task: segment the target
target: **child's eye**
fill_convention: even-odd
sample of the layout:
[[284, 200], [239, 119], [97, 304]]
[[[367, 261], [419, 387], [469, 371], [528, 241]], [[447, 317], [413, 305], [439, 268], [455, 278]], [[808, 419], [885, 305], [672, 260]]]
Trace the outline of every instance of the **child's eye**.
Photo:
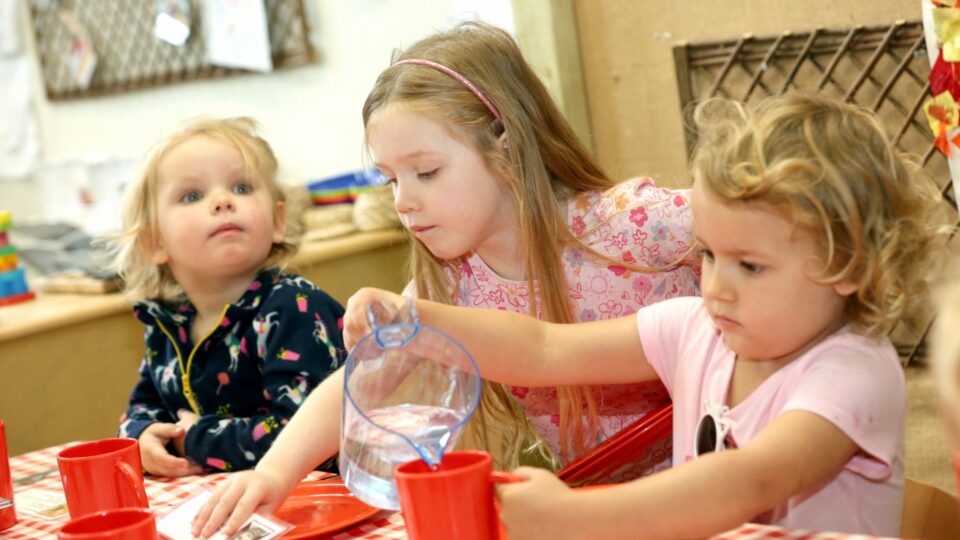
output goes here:
[[249, 184], [241, 182], [235, 185], [233, 189], [234, 193], [239, 194], [250, 194], [253, 190]]
[[380, 185], [384, 185], [391, 184], [396, 182], [396, 177], [390, 177], [389, 175], [378, 169], [374, 170], [374, 180], [376, 184]]
[[186, 203], [192, 203], [200, 201], [202, 197], [200, 193], [196, 191], [191, 191], [186, 193], [181, 197], [180, 201]]
[[753, 263], [746, 261], [741, 261], [740, 266], [749, 273], [755, 274], [763, 271], [764, 267], [761, 265]]
[[429, 179], [435, 176], [436, 174], [439, 170], [439, 168], [424, 172], [418, 172], [417, 174], [419, 179]]

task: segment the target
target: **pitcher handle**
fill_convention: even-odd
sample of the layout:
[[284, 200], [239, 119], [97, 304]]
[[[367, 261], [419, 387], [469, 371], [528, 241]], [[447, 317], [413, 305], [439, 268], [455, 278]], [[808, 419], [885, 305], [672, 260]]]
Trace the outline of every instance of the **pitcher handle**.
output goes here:
[[[115, 464], [122, 479], [120, 492], [125, 506], [134, 506], [144, 508], [149, 508], [149, 503], [144, 491], [142, 474], [127, 463], [123, 462], [117, 462]], [[132, 499], [133, 503], [129, 504]], [[132, 496], [128, 495], [132, 492]]]
[[367, 316], [371, 329], [379, 346], [384, 349], [393, 348], [399, 348], [404, 346], [416, 337], [420, 329], [419, 317], [411, 298], [398, 311], [392, 314], [388, 310], [382, 303], [374, 301], [367, 306]]
[[367, 305], [367, 318], [372, 332], [379, 332], [382, 328], [391, 324], [395, 314], [388, 311], [386, 307], [381, 302], [375, 301]]

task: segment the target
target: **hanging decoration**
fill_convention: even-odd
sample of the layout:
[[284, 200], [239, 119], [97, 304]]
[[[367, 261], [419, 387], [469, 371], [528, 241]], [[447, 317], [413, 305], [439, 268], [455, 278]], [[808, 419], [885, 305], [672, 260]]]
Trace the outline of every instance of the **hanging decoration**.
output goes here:
[[958, 106], [952, 94], [948, 91], [942, 93], [927, 101], [924, 105], [924, 110], [929, 124], [936, 137], [935, 144], [947, 157], [951, 155], [950, 142], [957, 144], [960, 139], [960, 134], [948, 139], [948, 133], [958, 126]]
[[928, 36], [928, 48], [935, 44], [940, 49], [931, 51], [930, 89], [933, 96], [924, 103], [924, 111], [935, 138], [936, 147], [946, 156], [951, 157], [951, 145], [960, 146], [960, 110], [957, 103], [960, 98], [960, 0], [931, 0], [929, 16], [926, 21]]
[[953, 96], [954, 100], [960, 100], [960, 63], [945, 61], [941, 51], [938, 55], [931, 70], [930, 77], [930, 90], [933, 95], [938, 95], [944, 92], [949, 92]]

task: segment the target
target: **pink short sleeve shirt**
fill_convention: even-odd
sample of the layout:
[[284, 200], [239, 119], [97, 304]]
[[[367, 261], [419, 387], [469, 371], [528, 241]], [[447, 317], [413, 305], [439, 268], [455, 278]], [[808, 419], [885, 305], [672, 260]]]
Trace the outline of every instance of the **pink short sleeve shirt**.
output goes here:
[[[861, 449], [832, 481], [818, 489], [797, 496], [754, 520], [796, 528], [891, 536], [899, 533], [903, 483], [903, 436], [906, 393], [903, 373], [895, 350], [887, 338], [872, 339], [856, 334], [845, 327], [769, 377], [748, 398], [722, 414], [731, 427], [728, 446], [744, 447], [777, 416], [789, 410], [809, 411], [829, 420], [854, 441]], [[638, 329], [645, 356], [664, 382], [674, 401], [674, 435], [673, 458], [676, 465], [692, 459], [698, 423], [706, 411], [724, 405], [735, 362], [735, 353], [727, 348], [698, 298], [684, 298], [658, 304], [637, 313]]]

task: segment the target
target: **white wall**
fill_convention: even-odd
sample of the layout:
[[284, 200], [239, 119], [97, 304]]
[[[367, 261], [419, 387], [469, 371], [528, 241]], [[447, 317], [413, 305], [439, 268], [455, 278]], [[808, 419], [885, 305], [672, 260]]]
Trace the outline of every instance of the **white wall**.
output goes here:
[[[274, 146], [287, 180], [302, 182], [358, 169], [362, 163], [361, 106], [378, 73], [388, 65], [393, 48], [405, 46], [474, 12], [491, 22], [509, 26], [512, 21], [509, 0], [309, 0], [313, 3], [314, 25], [322, 55], [321, 63], [263, 75], [253, 74], [212, 81], [198, 81], [90, 99], [48, 102], [44, 97], [38, 75], [35, 108], [40, 128], [41, 162], [47, 165], [100, 159], [139, 160], [153, 142], [194, 116], [249, 115], [261, 122], [266, 139]], [[36, 217], [41, 209], [37, 187], [31, 182], [0, 182], [0, 208], [15, 208], [21, 220]], [[28, 54], [35, 55], [32, 41], [27, 46]]]

